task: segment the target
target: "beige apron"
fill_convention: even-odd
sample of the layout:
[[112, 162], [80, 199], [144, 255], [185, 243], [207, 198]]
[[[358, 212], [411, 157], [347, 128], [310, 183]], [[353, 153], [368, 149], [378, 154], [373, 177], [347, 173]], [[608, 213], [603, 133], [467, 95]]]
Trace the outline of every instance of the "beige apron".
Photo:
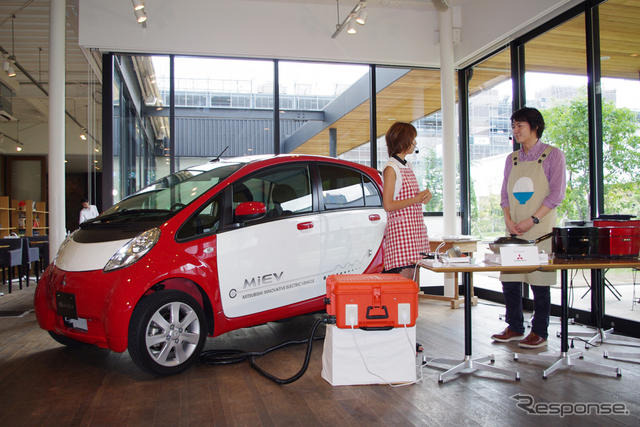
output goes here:
[[[553, 148], [549, 145], [537, 160], [524, 162], [518, 160], [518, 151], [512, 153], [513, 166], [508, 179], [507, 187], [511, 219], [517, 223], [532, 216], [542, 204], [543, 200], [548, 196], [550, 190], [548, 181], [544, 171], [542, 163]], [[556, 272], [535, 272], [524, 274], [500, 274], [500, 280], [504, 282], [523, 282], [533, 285], [544, 285], [549, 286], [557, 284]], [[556, 224], [556, 209], [554, 208], [529, 230], [518, 237], [528, 240], [533, 240], [545, 234], [549, 233]], [[541, 241], [538, 245], [539, 250], [543, 250], [550, 255], [552, 250], [551, 238]]]

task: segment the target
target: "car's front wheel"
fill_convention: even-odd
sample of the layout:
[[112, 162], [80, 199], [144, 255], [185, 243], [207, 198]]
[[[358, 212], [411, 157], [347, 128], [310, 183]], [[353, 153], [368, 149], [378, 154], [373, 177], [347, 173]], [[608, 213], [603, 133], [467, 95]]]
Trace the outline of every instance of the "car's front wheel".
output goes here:
[[198, 358], [207, 335], [207, 328], [204, 313], [200, 305], [190, 296], [182, 292], [171, 290], [157, 292], [143, 298], [135, 308], [129, 325], [128, 348], [130, 355], [135, 363], [143, 369], [159, 375], [167, 375], [179, 373], [186, 369]]

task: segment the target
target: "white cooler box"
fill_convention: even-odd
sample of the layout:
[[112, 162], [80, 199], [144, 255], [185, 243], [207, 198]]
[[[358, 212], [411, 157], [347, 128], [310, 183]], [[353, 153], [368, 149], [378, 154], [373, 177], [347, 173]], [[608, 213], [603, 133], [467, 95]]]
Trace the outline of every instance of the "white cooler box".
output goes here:
[[338, 328], [334, 325], [327, 325], [322, 360], [322, 377], [333, 386], [416, 382], [416, 334], [415, 327], [400, 328], [378, 331], [370, 331], [358, 329], [344, 329]]

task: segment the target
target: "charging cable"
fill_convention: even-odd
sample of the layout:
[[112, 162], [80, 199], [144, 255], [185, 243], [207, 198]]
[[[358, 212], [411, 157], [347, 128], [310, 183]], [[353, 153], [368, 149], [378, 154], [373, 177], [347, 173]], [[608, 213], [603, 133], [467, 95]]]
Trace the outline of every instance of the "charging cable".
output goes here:
[[[307, 370], [312, 349], [313, 341], [324, 339], [324, 336], [320, 337], [314, 337], [319, 326], [324, 323], [335, 323], [335, 316], [325, 316], [321, 318], [317, 319], [312, 326], [309, 338], [298, 340], [287, 341], [259, 352], [247, 352], [232, 349], [228, 350], [210, 350], [202, 352], [200, 356], [201, 363], [212, 365], [222, 365], [238, 363], [243, 361], [248, 360], [252, 368], [259, 372], [262, 375], [274, 382], [282, 385], [291, 383], [299, 379]], [[291, 377], [283, 379], [275, 376], [265, 371], [257, 365], [255, 359], [276, 350], [297, 344], [303, 344], [306, 343], [307, 347], [304, 361], [300, 370]]]

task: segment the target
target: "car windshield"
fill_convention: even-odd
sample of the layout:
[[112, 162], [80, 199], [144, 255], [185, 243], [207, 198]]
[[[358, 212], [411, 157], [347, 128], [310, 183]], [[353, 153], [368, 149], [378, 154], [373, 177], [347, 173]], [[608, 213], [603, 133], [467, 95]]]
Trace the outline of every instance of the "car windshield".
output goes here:
[[245, 163], [216, 162], [213, 163], [186, 169], [164, 177], [126, 198], [105, 211], [93, 221], [105, 220], [117, 216], [133, 215], [140, 216], [149, 216], [168, 215], [184, 207], [244, 165]]

